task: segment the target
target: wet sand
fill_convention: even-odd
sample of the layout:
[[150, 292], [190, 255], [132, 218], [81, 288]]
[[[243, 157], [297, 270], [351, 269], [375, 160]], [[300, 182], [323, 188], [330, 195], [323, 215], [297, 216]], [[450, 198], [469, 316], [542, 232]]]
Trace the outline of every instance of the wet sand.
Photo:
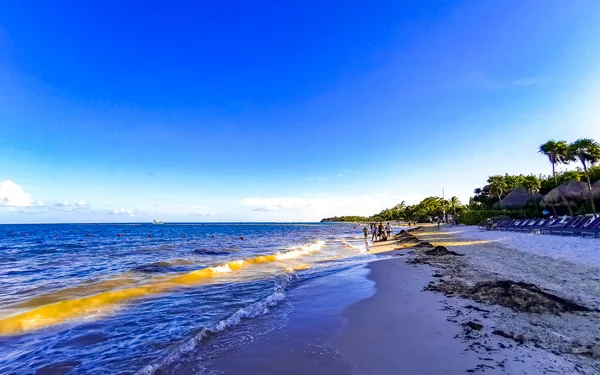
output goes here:
[[[353, 369], [352, 374], [451, 374], [481, 372], [492, 374], [518, 373], [541, 374], [556, 369], [564, 369], [561, 359], [538, 348], [514, 345], [504, 338], [491, 334], [491, 323], [481, 311], [467, 307], [481, 306], [475, 303], [450, 298], [423, 290], [431, 279], [432, 270], [428, 267], [409, 265], [401, 256], [371, 263], [369, 278], [376, 283], [377, 292], [371, 297], [347, 308], [343, 314], [348, 323], [343, 331], [329, 343]], [[464, 325], [468, 322], [476, 322], [484, 327], [479, 332]]]
[[331, 346], [337, 349], [346, 361], [351, 364], [355, 374], [452, 374], [465, 371], [476, 366], [477, 358], [473, 355], [460, 355], [467, 348], [461, 342], [452, 338], [460, 332], [459, 327], [447, 321], [446, 316], [440, 309], [440, 297], [430, 293], [421, 292], [429, 277], [429, 272], [407, 265], [401, 258], [396, 258], [372, 263], [368, 266], [370, 270], [369, 278], [375, 282], [377, 290], [375, 295], [346, 309], [343, 314], [348, 322], [345, 329], [331, 341]]

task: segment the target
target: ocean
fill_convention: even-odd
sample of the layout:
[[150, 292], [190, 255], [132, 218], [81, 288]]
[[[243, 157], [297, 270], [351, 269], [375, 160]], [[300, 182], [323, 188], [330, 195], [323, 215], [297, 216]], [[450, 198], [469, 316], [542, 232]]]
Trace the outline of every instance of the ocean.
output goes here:
[[317, 315], [331, 304], [339, 304], [340, 298], [327, 298], [343, 292], [344, 303], [364, 297], [365, 288], [347, 288], [346, 280], [366, 279], [363, 265], [375, 259], [368, 252], [360, 227], [349, 224], [319, 223], [286, 223], [202, 224], [90, 224], [0, 225], [0, 374], [165, 374], [182, 372], [202, 374], [210, 362], [224, 353], [249, 345], [259, 337], [286, 325], [289, 316], [299, 304], [305, 316]]

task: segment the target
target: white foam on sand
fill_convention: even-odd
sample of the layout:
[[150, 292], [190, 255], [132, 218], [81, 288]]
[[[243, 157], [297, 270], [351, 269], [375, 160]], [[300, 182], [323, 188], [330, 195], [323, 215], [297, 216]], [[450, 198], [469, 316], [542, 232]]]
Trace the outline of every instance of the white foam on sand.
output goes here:
[[526, 233], [495, 231], [482, 231], [474, 226], [462, 226], [458, 227], [454, 227], [442, 228], [447, 232], [452, 232], [464, 239], [473, 240], [481, 240], [494, 241], [503, 247], [543, 256], [549, 257], [583, 265], [590, 267], [600, 267], [600, 239], [575, 237], [565, 237], [553, 235], [546, 235]]

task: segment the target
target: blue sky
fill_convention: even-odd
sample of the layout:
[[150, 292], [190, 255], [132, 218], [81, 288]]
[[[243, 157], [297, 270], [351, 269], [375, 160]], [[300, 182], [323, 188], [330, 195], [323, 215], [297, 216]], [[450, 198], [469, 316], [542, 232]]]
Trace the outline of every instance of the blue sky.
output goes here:
[[489, 175], [501, 173], [549, 173], [546, 159], [536, 154], [538, 145], [550, 138], [573, 140], [580, 137], [600, 138], [600, 55], [600, 2], [596, 1], [306, 1], [299, 2], [235, 1], [204, 2], [40, 1], [9, 1], [0, 5], [0, 223], [148, 221], [155, 217], [170, 221], [310, 221], [333, 215], [371, 214], [404, 200], [412, 204], [429, 195], [456, 195], [464, 201]]

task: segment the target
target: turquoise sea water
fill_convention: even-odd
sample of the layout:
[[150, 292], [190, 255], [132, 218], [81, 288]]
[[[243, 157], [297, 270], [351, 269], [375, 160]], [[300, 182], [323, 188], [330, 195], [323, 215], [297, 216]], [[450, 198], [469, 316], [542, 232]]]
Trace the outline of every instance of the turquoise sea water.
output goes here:
[[[173, 373], [182, 368], [202, 372], [204, 362], [251, 342], [261, 335], [283, 326], [296, 301], [302, 298], [304, 286], [312, 280], [350, 272], [371, 260], [359, 227], [348, 224], [258, 224], [114, 224], [1, 225], [0, 231], [0, 373], [22, 374], [95, 373], [100, 374]], [[313, 284], [331, 288], [332, 294], [343, 278], [335, 277], [331, 281]]]

